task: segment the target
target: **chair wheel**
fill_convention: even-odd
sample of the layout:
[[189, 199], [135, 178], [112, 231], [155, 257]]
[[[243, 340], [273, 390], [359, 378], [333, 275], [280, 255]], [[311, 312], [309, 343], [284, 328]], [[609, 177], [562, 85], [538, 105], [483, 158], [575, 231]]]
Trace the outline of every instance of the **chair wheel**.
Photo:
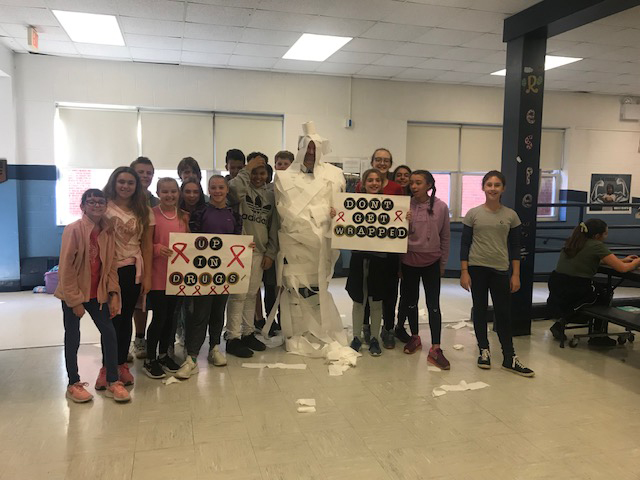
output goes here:
[[624, 345], [627, 341], [626, 337], [620, 336], [617, 339], [617, 343], [620, 345]]
[[632, 334], [629, 334], [628, 338], [629, 342], [633, 343], [635, 339], [635, 335], [631, 333]]
[[579, 340], [580, 339], [572, 338], [569, 342], [569, 346], [572, 348], [576, 348], [578, 344]]

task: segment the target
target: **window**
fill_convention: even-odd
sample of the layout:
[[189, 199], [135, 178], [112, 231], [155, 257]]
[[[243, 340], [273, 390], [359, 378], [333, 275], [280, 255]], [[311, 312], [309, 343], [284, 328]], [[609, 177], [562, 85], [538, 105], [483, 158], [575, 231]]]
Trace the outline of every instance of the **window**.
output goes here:
[[[538, 203], [553, 203], [557, 202], [557, 197], [560, 171], [553, 171], [547, 172], [543, 171], [541, 175], [539, 187]], [[538, 218], [542, 220], [557, 220], [558, 214], [558, 209], [555, 207], [538, 207], [537, 214]]]
[[462, 219], [470, 209], [485, 202], [485, 196], [482, 187], [482, 179], [484, 175], [482, 172], [478, 174], [462, 174], [461, 183], [461, 201], [460, 218]]
[[450, 181], [451, 175], [448, 173], [432, 173], [435, 182], [436, 188], [436, 195], [439, 199], [443, 201], [450, 207]]

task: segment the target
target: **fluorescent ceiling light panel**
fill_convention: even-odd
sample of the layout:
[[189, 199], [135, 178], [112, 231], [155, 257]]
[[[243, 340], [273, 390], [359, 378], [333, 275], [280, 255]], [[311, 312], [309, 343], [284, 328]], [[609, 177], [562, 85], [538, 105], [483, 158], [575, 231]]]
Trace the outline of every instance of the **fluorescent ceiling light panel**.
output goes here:
[[283, 57], [285, 59], [316, 61], [321, 62], [325, 60], [351, 40], [354, 37], [342, 37], [327, 35], [321, 35], [304, 33], [286, 53]]
[[[549, 70], [579, 61], [583, 60], [583, 58], [570, 57], [566, 57], [546, 55], [545, 58], [545, 70]], [[506, 76], [506, 68], [498, 71], [491, 73], [491, 75], [500, 76]]]
[[52, 10], [60, 23], [73, 42], [106, 45], [124, 46], [125, 44], [119, 25], [115, 16], [109, 15], [94, 14], [66, 11]]

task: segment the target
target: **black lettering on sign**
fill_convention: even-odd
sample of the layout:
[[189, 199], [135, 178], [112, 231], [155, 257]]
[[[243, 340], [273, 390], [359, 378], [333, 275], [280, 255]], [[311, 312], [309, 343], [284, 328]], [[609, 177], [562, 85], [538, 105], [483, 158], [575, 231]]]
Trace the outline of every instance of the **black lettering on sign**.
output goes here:
[[368, 228], [367, 226], [367, 236], [370, 238], [375, 238], [377, 234], [377, 228], [373, 226], [369, 226]]
[[232, 272], [228, 274], [227, 280], [230, 285], [234, 285], [238, 282], [240, 278], [238, 273]]
[[387, 234], [387, 229], [384, 227], [378, 227], [377, 230], [377, 237], [381, 239], [385, 238]]
[[343, 236], [345, 232], [345, 227], [342, 225], [336, 225], [334, 228], [334, 232], [336, 236]]
[[377, 217], [377, 215], [376, 214], [372, 212], [368, 212], [365, 217], [366, 218], [366, 222], [370, 224], [376, 223]]
[[184, 275], [184, 283], [189, 286], [192, 286], [196, 284], [198, 280], [198, 278], [196, 274], [191, 272]]
[[200, 256], [196, 256], [193, 260], [193, 265], [197, 268], [204, 268], [207, 264], [207, 259], [203, 256], [198, 255]]
[[380, 213], [378, 216], [378, 222], [383, 225], [387, 225], [390, 221], [390, 217], [389, 214], [385, 213]]
[[363, 210], [367, 209], [368, 207], [368, 202], [364, 197], [363, 199], [362, 197], [357, 200], [357, 205], [358, 209]]
[[206, 286], [210, 284], [212, 280], [212, 275], [208, 272], [202, 272], [204, 273], [200, 274], [199, 280], [200, 284]]
[[195, 248], [198, 250], [202, 250], [206, 249], [209, 244], [209, 243], [206, 237], [204, 237], [200, 236], [195, 239], [194, 244]]
[[352, 225], [347, 225], [345, 228], [345, 233], [347, 237], [353, 237], [356, 233], [356, 227]]
[[347, 198], [346, 200], [345, 198], [344, 205], [345, 209], [350, 210], [354, 209], [356, 205], [356, 203], [354, 199], [352, 198]]
[[376, 198], [369, 200], [369, 208], [374, 211], [379, 209], [381, 205], [381, 203], [380, 199]]
[[226, 278], [225, 274], [221, 272], [217, 272], [217, 273], [213, 275], [213, 283], [218, 286], [225, 284]]
[[388, 211], [392, 210], [394, 207], [394, 202], [390, 199], [387, 198], [382, 201], [382, 206], [383, 210]]
[[407, 237], [408, 232], [406, 228], [404, 227], [399, 227], [397, 230], [397, 236], [399, 239], [403, 239]]
[[363, 238], [367, 236], [367, 231], [366, 227], [362, 226], [358, 226], [356, 230], [356, 235], [361, 238]]
[[218, 237], [212, 237], [209, 243], [212, 250], [219, 250], [221, 247], [222, 249], [223, 244], [222, 240]]
[[359, 224], [363, 223], [365, 217], [363, 213], [358, 211], [354, 213], [352, 218], [353, 218], [354, 223]]
[[179, 285], [181, 282], [182, 284], [183, 276], [182, 274], [178, 272], [175, 272], [170, 274], [169, 278], [169, 282], [173, 285]]
[[389, 229], [388, 227], [387, 234], [388, 238], [393, 239], [397, 238], [398, 234], [398, 232], [396, 228], [394, 227], [390, 227]]

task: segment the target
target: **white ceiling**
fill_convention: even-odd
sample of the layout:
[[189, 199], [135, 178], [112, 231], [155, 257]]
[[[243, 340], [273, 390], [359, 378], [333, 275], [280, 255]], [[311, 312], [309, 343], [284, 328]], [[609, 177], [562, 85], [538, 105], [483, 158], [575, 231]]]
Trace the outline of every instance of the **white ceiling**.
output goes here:
[[[0, 41], [16, 52], [28, 52], [26, 27], [33, 24], [39, 33], [40, 53], [53, 55], [272, 71], [310, 73], [396, 80], [481, 85], [503, 85], [504, 77], [489, 76], [491, 72], [504, 68], [506, 48], [501, 39], [503, 19], [534, 4], [539, 0], [208, 0], [188, 1], [166, 0], [0, 0]], [[547, 89], [640, 96], [640, 8], [634, 8], [548, 40], [547, 54], [585, 57], [583, 61], [547, 72]], [[50, 9], [117, 15], [127, 46], [119, 47], [72, 43]], [[355, 38], [325, 62], [286, 60], [280, 58], [303, 32], [348, 36]]]

